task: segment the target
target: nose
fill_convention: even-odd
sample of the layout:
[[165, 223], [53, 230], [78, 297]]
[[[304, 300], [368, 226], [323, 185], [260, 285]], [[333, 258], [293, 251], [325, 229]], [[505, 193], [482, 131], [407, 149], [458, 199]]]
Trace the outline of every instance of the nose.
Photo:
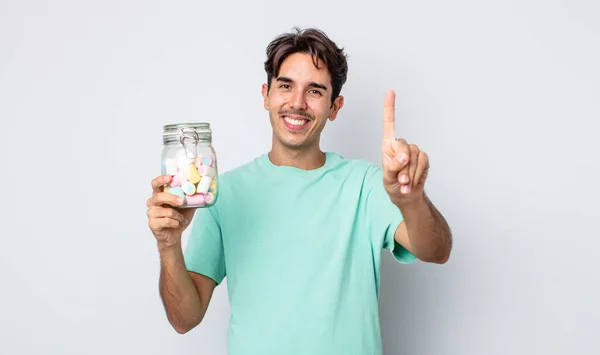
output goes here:
[[301, 90], [294, 90], [294, 91], [290, 100], [290, 104], [292, 109], [299, 110], [305, 110], [307, 105], [306, 104], [304, 92]]

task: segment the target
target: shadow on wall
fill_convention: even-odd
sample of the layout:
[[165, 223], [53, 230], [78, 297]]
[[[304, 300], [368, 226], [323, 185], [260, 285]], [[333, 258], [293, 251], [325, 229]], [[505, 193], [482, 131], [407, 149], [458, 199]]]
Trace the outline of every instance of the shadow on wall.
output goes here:
[[419, 344], [426, 340], [426, 336], [420, 335], [414, 329], [425, 322], [424, 318], [428, 318], [427, 310], [430, 309], [423, 300], [423, 293], [426, 292], [425, 287], [419, 281], [418, 275], [414, 275], [419, 269], [418, 261], [411, 265], [405, 265], [399, 264], [389, 255], [389, 251], [383, 250], [381, 267], [381, 275], [380, 302], [379, 306], [381, 329], [384, 355], [401, 354], [423, 354], [423, 349], [419, 349]]
[[447, 293], [440, 282], [445, 265], [430, 264], [419, 261], [409, 265], [400, 264], [393, 259], [388, 250], [384, 249], [382, 258], [380, 300], [379, 309], [384, 355], [425, 355], [434, 354], [440, 349], [436, 344], [442, 334], [441, 328], [445, 322], [435, 313], [447, 306], [443, 298]]

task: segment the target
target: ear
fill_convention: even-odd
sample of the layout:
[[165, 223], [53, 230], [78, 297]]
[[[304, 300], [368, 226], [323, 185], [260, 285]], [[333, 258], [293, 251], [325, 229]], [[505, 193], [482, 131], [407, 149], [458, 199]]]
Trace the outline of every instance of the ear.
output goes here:
[[343, 96], [338, 96], [334, 101], [331, 113], [330, 112], [329, 119], [330, 121], [334, 121], [339, 111], [343, 106], [344, 102], [344, 100]]
[[262, 94], [264, 101], [264, 106], [265, 110], [269, 110], [268, 93], [268, 89], [269, 89], [267, 84], [263, 84], [262, 87]]

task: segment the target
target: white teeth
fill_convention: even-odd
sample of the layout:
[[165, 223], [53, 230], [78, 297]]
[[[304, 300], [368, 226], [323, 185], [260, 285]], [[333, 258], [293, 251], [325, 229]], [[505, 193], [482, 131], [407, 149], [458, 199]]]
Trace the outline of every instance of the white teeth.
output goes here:
[[299, 126], [305, 125], [304, 124], [308, 121], [303, 119], [302, 120], [292, 119], [291, 119], [288, 117], [284, 117], [285, 121], [292, 125]]

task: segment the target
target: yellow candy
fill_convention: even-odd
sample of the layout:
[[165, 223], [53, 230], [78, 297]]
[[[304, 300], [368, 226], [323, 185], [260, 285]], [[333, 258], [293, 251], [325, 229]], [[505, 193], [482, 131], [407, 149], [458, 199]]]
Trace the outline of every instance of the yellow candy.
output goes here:
[[189, 169], [189, 178], [188, 178], [191, 183], [196, 184], [201, 180], [201, 177], [198, 171], [198, 170], [194, 164], [190, 164]]
[[216, 193], [217, 189], [217, 186], [216, 179], [213, 179], [210, 186], [209, 190], [214, 193]]

